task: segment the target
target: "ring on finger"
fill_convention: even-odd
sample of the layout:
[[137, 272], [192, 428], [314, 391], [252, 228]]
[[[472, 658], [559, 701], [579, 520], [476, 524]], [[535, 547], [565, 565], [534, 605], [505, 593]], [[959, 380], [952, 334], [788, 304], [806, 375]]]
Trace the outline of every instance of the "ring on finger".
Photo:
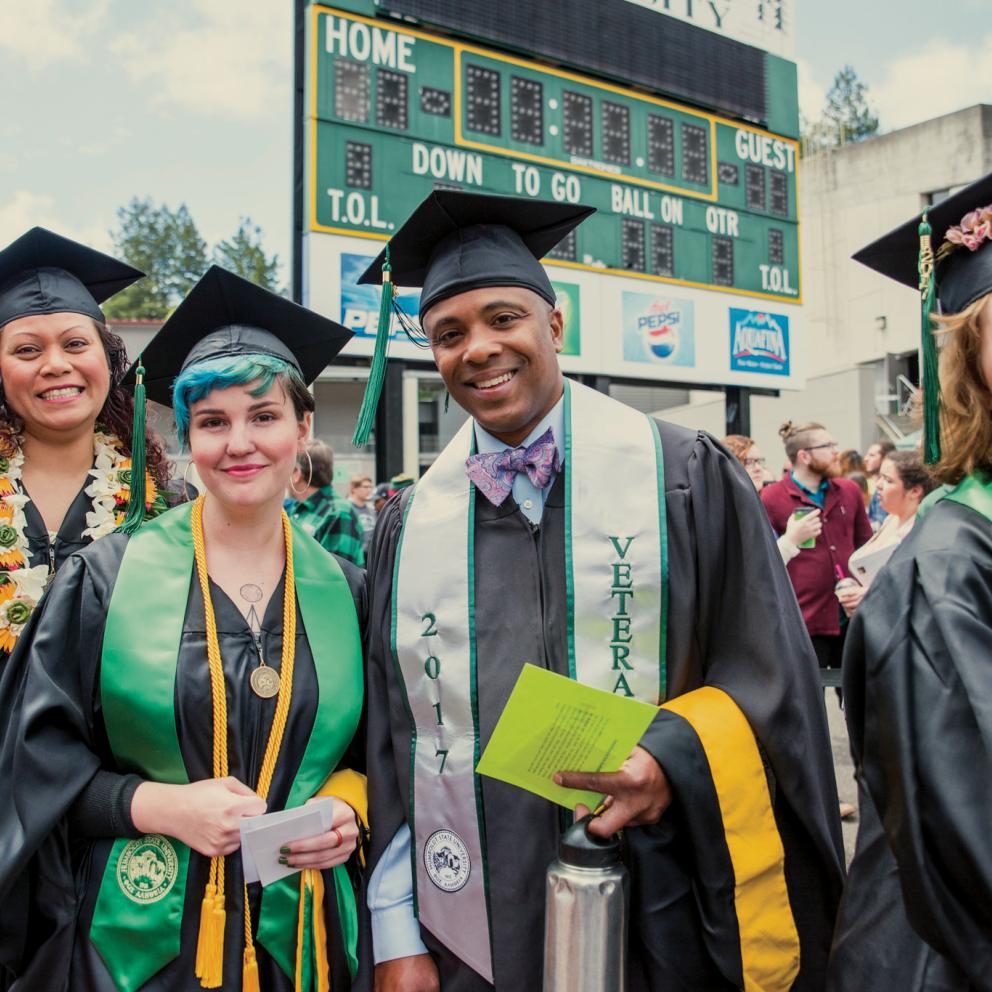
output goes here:
[[331, 832], [335, 835], [336, 841], [336, 846], [342, 846], [344, 838], [341, 832], [338, 828], [332, 828]]

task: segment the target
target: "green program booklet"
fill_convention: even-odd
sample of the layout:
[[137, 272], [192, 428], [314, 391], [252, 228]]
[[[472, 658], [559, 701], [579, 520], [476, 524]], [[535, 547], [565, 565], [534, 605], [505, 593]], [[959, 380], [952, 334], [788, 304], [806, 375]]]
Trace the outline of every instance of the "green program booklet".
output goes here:
[[629, 697], [619, 696], [587, 686], [529, 663], [523, 669], [475, 771], [482, 774], [513, 784], [570, 809], [580, 802], [593, 809], [603, 797], [599, 794], [559, 787], [552, 778], [558, 771], [618, 771], [657, 713], [656, 707]]

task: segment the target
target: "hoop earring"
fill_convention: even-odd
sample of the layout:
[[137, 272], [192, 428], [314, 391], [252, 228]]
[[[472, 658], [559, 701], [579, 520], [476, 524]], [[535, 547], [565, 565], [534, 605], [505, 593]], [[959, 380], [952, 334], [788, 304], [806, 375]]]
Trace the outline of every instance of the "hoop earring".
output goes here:
[[298, 495], [305, 493], [312, 483], [313, 471], [312, 459], [309, 450], [305, 448], [305, 453], [308, 459], [309, 471], [308, 479], [306, 484], [302, 490], [296, 488], [292, 481], [292, 475], [290, 479], [290, 487], [293, 492]]
[[191, 502], [189, 490], [188, 473], [192, 463], [190, 459], [185, 467], [182, 479], [183, 485], [183, 495], [186, 502]]

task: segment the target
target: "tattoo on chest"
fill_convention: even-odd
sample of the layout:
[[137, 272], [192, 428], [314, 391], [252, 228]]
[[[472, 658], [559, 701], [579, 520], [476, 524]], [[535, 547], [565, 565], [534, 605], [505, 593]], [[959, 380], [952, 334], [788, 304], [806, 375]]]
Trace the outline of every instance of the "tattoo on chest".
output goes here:
[[263, 594], [261, 587], [259, 585], [251, 583], [246, 583], [239, 588], [240, 596], [249, 606], [246, 618], [249, 627], [253, 634], [259, 634], [261, 627], [260, 622], [260, 618], [257, 612], [256, 605], [261, 601]]

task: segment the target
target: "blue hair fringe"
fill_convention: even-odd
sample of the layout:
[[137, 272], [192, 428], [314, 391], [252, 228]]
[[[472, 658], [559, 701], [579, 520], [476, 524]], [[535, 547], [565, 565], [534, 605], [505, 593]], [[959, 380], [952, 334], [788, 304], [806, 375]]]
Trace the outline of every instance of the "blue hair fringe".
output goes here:
[[267, 392], [279, 376], [286, 375], [304, 385], [297, 369], [283, 359], [263, 354], [248, 354], [230, 357], [220, 357], [197, 363], [182, 371], [173, 384], [173, 403], [177, 433], [182, 447], [187, 447], [190, 421], [190, 407], [216, 389], [224, 389], [258, 380], [258, 386], [250, 392], [252, 396], [260, 396]]

